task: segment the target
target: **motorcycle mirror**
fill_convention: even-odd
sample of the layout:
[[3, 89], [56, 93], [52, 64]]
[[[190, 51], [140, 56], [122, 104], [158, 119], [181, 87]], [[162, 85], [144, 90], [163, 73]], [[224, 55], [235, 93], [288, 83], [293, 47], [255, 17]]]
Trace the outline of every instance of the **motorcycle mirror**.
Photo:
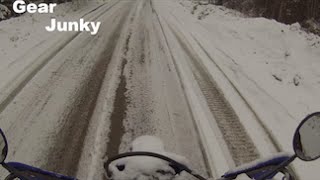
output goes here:
[[2, 130], [0, 128], [0, 154], [1, 152], [0, 157], [0, 164], [4, 163], [5, 160], [7, 156], [8, 150], [8, 146], [6, 138]]
[[310, 161], [318, 159], [320, 156], [320, 112], [316, 112], [306, 117], [300, 124], [296, 130], [293, 141], [293, 146], [297, 157], [304, 161]]

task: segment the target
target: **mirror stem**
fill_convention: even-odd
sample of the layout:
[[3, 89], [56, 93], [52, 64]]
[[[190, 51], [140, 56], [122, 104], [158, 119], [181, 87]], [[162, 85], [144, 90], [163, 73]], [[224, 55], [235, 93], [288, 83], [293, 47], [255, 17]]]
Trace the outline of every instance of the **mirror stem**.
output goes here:
[[295, 155], [294, 155], [289, 159], [286, 161], [284, 161], [284, 162], [277, 166], [268, 173], [257, 179], [258, 180], [264, 180], [268, 177], [272, 175], [276, 172], [277, 172], [284, 167], [285, 167], [295, 160], [297, 157], [296, 153]]

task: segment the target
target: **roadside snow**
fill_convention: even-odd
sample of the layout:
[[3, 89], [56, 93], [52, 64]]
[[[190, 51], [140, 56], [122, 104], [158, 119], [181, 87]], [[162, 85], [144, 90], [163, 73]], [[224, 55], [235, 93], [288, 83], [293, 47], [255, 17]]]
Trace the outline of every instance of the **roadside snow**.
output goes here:
[[[296, 117], [298, 122], [303, 117], [310, 113], [319, 109], [320, 94], [318, 93], [320, 89], [320, 71], [318, 67], [320, 67], [320, 37], [300, 30], [300, 24], [286, 25], [262, 18], [242, 18], [236, 15], [234, 11], [221, 7], [210, 5], [199, 5], [194, 15], [198, 16], [204, 12], [211, 12], [210, 14], [198, 21], [208, 34], [206, 36], [217, 49], [228, 56], [229, 60], [240, 69], [276, 101], [284, 107], [292, 117]], [[189, 1], [181, 1], [184, 3], [190, 6]]]
[[[19, 17], [13, 18], [0, 22], [0, 59], [1, 57], [0, 66], [0, 89], [7, 85], [17, 74], [21, 72], [30, 64], [35, 60], [37, 56], [44, 52], [47, 52], [47, 49], [57, 44], [56, 40], [64, 36], [72, 33], [56, 33], [58, 32], [49, 33], [45, 30], [45, 26], [49, 25], [52, 17], [62, 21], [69, 21], [78, 19], [100, 5], [101, 3], [94, 1], [90, 2], [88, 5], [78, 10], [74, 11], [74, 4], [70, 3], [64, 3], [57, 6], [53, 14], [32, 14], [26, 13]], [[28, 56], [33, 56], [33, 58], [25, 58]]]
[[[25, 14], [19, 17], [0, 22], [0, 127], [6, 133], [9, 143], [9, 152], [8, 159], [42, 167], [50, 157], [47, 153], [52, 146], [47, 144], [54, 143], [53, 135], [59, 126], [57, 122], [68, 109], [73, 102], [68, 99], [79, 92], [73, 90], [82, 85], [92, 68], [92, 64], [97, 60], [91, 58], [101, 54], [101, 47], [104, 48], [104, 43], [105, 39], [98, 35], [95, 39], [88, 37], [84, 34], [80, 35], [75, 41], [69, 43], [76, 33], [49, 33], [45, 31], [45, 27], [51, 17], [63, 20], [76, 19], [82, 16], [89, 15], [85, 17], [91, 18], [101, 14], [100, 9], [93, 13], [91, 11], [102, 5], [102, 3], [92, 2], [85, 7], [74, 12], [72, 3], [61, 4], [57, 8], [55, 14], [32, 14]], [[43, 69], [39, 75], [34, 77], [35, 81], [28, 83], [28, 86], [24, 92], [19, 94], [14, 101], [7, 106], [2, 99], [13, 98], [10, 90], [19, 88], [24, 85], [23, 79], [28, 79], [33, 72], [39, 70], [38, 66], [45, 57], [52, 53], [57, 56], [52, 61], [51, 65]], [[38, 97], [46, 102], [41, 110], [34, 106], [34, 102], [39, 102]], [[70, 44], [58, 54], [54, 54], [60, 48], [61, 44], [66, 44]], [[51, 94], [49, 98], [43, 98], [41, 90], [44, 90], [47, 95]], [[48, 91], [44, 89], [49, 87], [44, 84], [54, 80]], [[81, 66], [75, 66], [71, 64], [81, 60]], [[1, 168], [0, 173], [1, 179], [5, 174]], [[94, 39], [94, 46], [92, 46], [93, 41], [88, 41], [88, 39]], [[108, 33], [104, 32], [104, 37], [108, 37]], [[37, 114], [33, 112], [38, 110], [42, 112]], [[63, 78], [59, 78], [62, 72], [64, 73]], [[63, 71], [62, 65], [68, 71]], [[20, 111], [23, 116], [18, 116]], [[101, 8], [103, 13], [105, 9]], [[65, 105], [68, 107], [64, 109]]]
[[[189, 1], [179, 1], [179, 4], [173, 2], [165, 1], [162, 5], [168, 10], [168, 21], [175, 21], [179, 22], [180, 30], [187, 34], [188, 40], [192, 39], [201, 46], [212, 62], [204, 62], [204, 64], [216, 64], [251, 107], [261, 121], [260, 124], [264, 126], [280, 149], [280, 150], [292, 152], [292, 139], [293, 133], [297, 125], [307, 114], [320, 109], [320, 94], [318, 93], [320, 89], [320, 71], [318, 67], [320, 67], [320, 38], [313, 34], [309, 34], [300, 30], [299, 24], [285, 25], [272, 20], [268, 20], [264, 18], [246, 18], [242, 15], [234, 11], [222, 7], [211, 5], [197, 5]], [[302, 177], [307, 177], [310, 179], [315, 179], [316, 170], [320, 167], [319, 161], [312, 162], [307, 168], [304, 162], [296, 161], [294, 166], [298, 174]], [[249, 124], [246, 128], [251, 129], [258, 128]], [[215, 72], [207, 67], [210, 74], [215, 74]]]

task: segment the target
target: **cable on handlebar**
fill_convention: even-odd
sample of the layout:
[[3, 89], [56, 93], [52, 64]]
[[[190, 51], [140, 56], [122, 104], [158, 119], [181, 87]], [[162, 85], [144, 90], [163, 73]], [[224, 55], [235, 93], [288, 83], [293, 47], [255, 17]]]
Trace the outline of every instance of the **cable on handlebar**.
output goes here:
[[154, 157], [169, 162], [170, 165], [173, 165], [175, 170], [177, 174], [182, 172], [183, 171], [184, 171], [195, 177], [200, 180], [207, 180], [207, 179], [198, 174], [195, 173], [190, 169], [186, 166], [166, 156], [159, 154], [151, 152], [138, 151], [136, 152], [129, 152], [117, 155], [108, 159], [104, 166], [107, 172], [107, 174], [110, 178], [111, 174], [111, 173], [109, 170], [109, 165], [114, 161], [122, 158], [136, 156], [145, 156]]

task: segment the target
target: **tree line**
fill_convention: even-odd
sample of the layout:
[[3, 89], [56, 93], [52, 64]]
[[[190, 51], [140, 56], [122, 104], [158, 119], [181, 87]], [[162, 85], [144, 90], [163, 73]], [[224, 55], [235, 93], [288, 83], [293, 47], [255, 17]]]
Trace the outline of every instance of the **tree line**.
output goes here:
[[223, 5], [229, 8], [231, 8], [252, 16], [264, 17], [277, 20], [277, 21], [282, 22], [287, 24], [291, 24], [297, 22], [301, 23], [304, 26], [312, 26], [314, 23], [319, 25], [320, 21], [320, 0], [208, 0], [208, 2], [214, 4], [219, 5]]

